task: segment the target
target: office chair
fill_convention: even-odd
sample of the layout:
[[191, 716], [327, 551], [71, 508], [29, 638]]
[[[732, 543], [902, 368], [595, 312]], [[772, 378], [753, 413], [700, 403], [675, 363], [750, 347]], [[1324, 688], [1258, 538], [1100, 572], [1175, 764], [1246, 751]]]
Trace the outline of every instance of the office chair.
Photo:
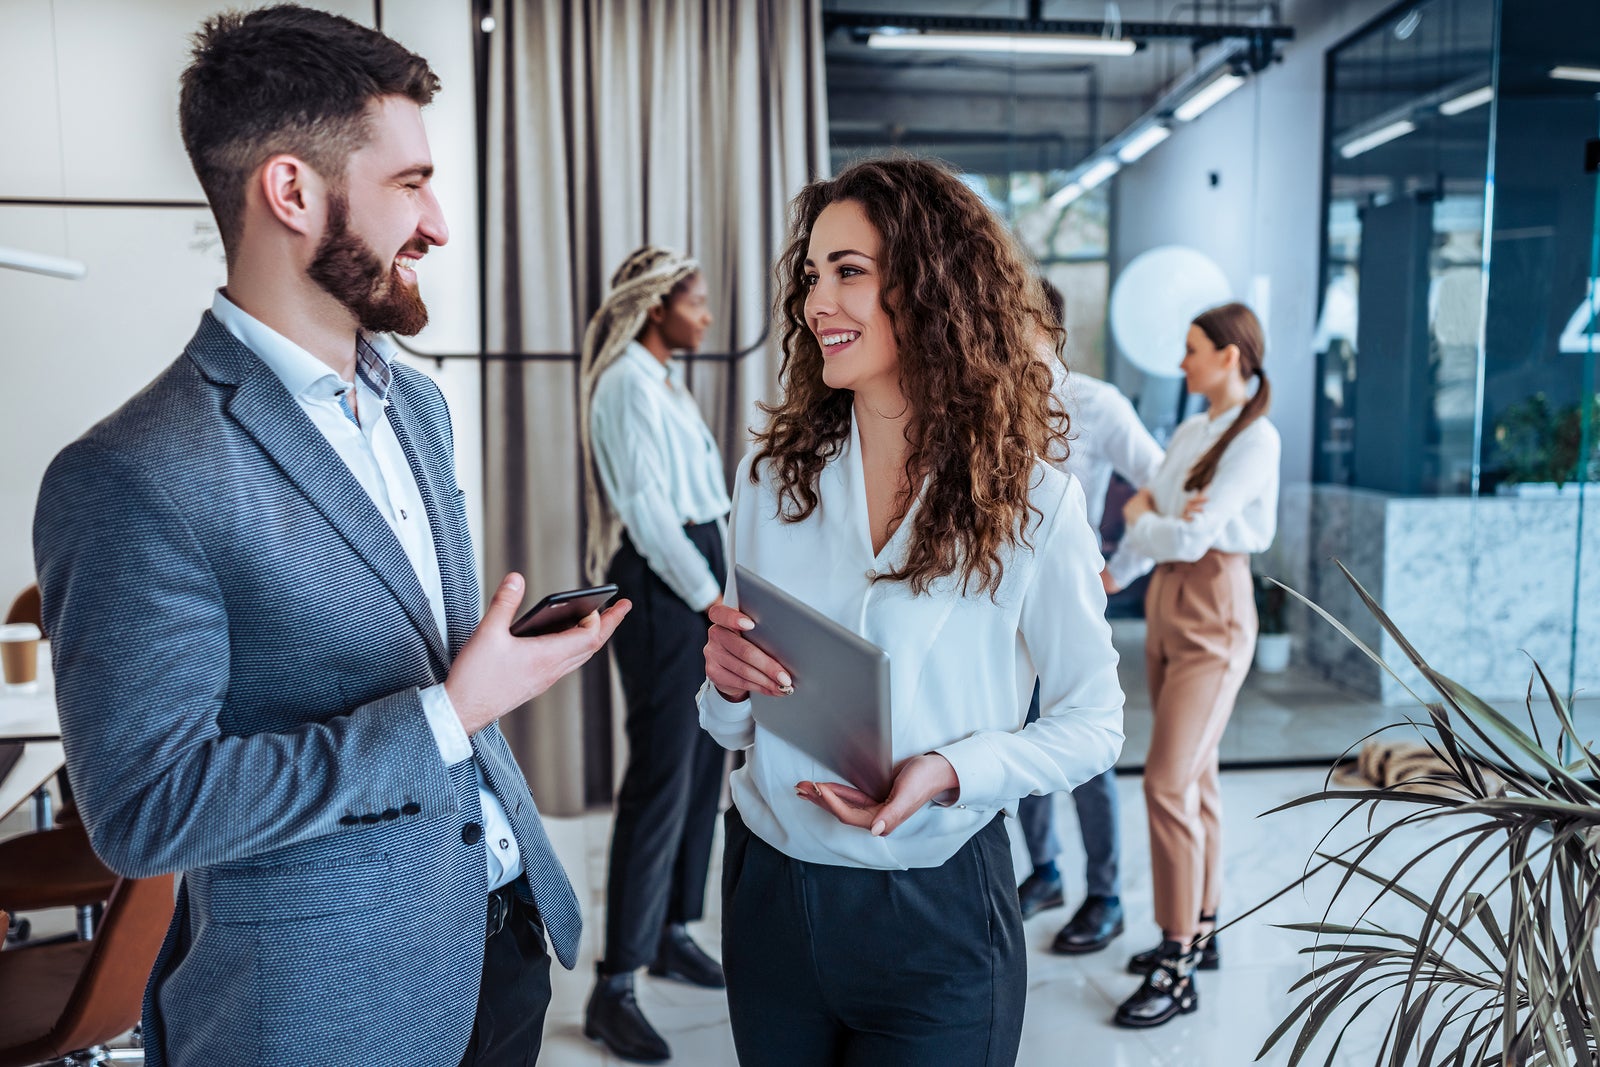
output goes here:
[[101, 931], [97, 939], [0, 952], [0, 1000], [8, 1009], [0, 1014], [0, 1067], [28, 1067], [44, 1063], [56, 1067], [96, 1067], [117, 1062], [144, 1062], [138, 1049], [106, 1049], [105, 1043], [132, 1029], [139, 1020], [145, 986], [174, 911], [174, 878], [167, 875], [148, 879], [118, 879], [106, 907]]

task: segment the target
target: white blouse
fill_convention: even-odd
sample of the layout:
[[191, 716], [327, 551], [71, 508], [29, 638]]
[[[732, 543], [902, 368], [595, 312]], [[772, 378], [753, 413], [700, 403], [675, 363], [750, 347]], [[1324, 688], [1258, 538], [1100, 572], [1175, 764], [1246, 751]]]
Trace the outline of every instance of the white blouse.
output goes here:
[[[1132, 404], [1115, 386], [1082, 374], [1072, 373], [1052, 355], [1050, 361], [1053, 378], [1052, 391], [1069, 415], [1068, 457], [1051, 456], [1052, 465], [1077, 477], [1084, 489], [1089, 524], [1098, 531], [1113, 472], [1120, 475], [1138, 489], [1152, 481], [1163, 459], [1163, 451], [1142, 422]], [[1123, 588], [1143, 572], [1124, 573], [1113, 567], [1111, 577]], [[1124, 569], [1139, 562], [1125, 560], [1120, 564]]]
[[633, 544], [654, 572], [695, 611], [704, 611], [722, 591], [705, 559], [684, 530], [686, 524], [720, 520], [730, 509], [720, 451], [675, 363], [667, 367], [635, 341], [601, 375], [595, 387], [590, 422], [597, 465], [608, 504], [616, 511]]
[[[728, 604], [739, 603], [732, 562], [748, 567], [889, 652], [894, 761], [937, 750], [948, 759], [960, 777], [959, 797], [953, 806], [928, 805], [884, 838], [842, 823], [794, 792], [800, 780], [837, 780], [837, 775], [752, 721], [750, 701], [726, 702], [708, 681], [700, 695], [700, 722], [724, 748], [748, 750], [748, 761], [731, 776], [732, 797], [751, 832], [791, 857], [810, 862], [880, 869], [927, 867], [942, 864], [1003, 808], [1010, 809], [1021, 796], [1069, 790], [1110, 768], [1121, 750], [1123, 701], [1098, 572], [1102, 561], [1086, 518], [1084, 497], [1076, 481], [1040, 461], [1030, 499], [1043, 517], [1030, 516], [1029, 542], [1003, 553], [1004, 575], [997, 596], [961, 593], [959, 579], [944, 577], [919, 597], [903, 582], [872, 582], [873, 576], [904, 561], [919, 499], [879, 554], [873, 555], [858, 434], [853, 434], [818, 475], [819, 506], [803, 523], [782, 523], [771, 468], [763, 467], [758, 485], [749, 482], [753, 453], [740, 464], [730, 525]], [[1024, 726], [1035, 675], [1041, 677], [1041, 718]]]
[[1193, 415], [1180, 424], [1169, 442], [1163, 464], [1149, 484], [1156, 508], [1128, 527], [1112, 562], [1113, 574], [1142, 575], [1158, 562], [1198, 560], [1210, 550], [1251, 555], [1269, 548], [1275, 536], [1279, 487], [1280, 437], [1275, 427], [1264, 417], [1256, 419], [1233, 440], [1221, 458], [1211, 482], [1203, 492], [1207, 499], [1201, 512], [1187, 521], [1182, 517], [1186, 502], [1194, 495], [1182, 488], [1192, 467], [1236, 419], [1242, 406], [1237, 406], [1212, 419], [1207, 412]]

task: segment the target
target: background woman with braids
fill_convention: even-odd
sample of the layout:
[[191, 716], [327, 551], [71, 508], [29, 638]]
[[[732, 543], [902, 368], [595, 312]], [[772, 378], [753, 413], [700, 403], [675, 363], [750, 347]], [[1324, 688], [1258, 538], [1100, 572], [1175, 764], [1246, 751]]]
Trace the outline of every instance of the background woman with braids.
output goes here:
[[[736, 477], [729, 551], [739, 561], [889, 652], [897, 779], [884, 801], [837, 782], [820, 782], [817, 763], [752, 722], [749, 695], [807, 686], [741, 636], [751, 622], [730, 605], [713, 606], [700, 722], [724, 746], [749, 753], [733, 777], [723, 876], [723, 948], [733, 1034], [742, 1066], [858, 1064], [1014, 1064], [1027, 986], [1021, 920], [1003, 811], [1023, 795], [1071, 789], [1111, 766], [1121, 746], [1121, 699], [1099, 573], [1101, 561], [1077, 482], [1038, 459], [1063, 444], [1064, 418], [1033, 345], [1038, 334], [1063, 339], [1047, 318], [1041, 288], [1000, 222], [960, 180], [929, 161], [866, 160], [801, 191], [780, 268], [784, 393]], [[1035, 674], [1042, 678], [1042, 717], [1023, 726]]]
[[719, 599], [724, 573], [724, 518], [729, 507], [720, 452], [672, 358], [672, 352], [697, 350], [711, 321], [705, 283], [696, 262], [649, 245], [630, 255], [612, 278], [612, 290], [585, 332], [582, 370], [588, 578], [614, 581], [635, 606], [626, 632], [619, 628], [612, 645], [626, 700], [627, 767], [617, 799], [609, 869], [604, 953], [585, 1015], [584, 1033], [626, 1060], [657, 1063], [670, 1055], [667, 1044], [642, 1015], [634, 995], [634, 971], [648, 963], [651, 973], [714, 988], [723, 986], [722, 968], [690, 939], [684, 924], [700, 919], [726, 754], [696, 726], [695, 694], [704, 679], [700, 652], [707, 624], [703, 613]]
[[1196, 967], [1213, 969], [1221, 962], [1215, 937], [1195, 943], [1214, 927], [1221, 893], [1221, 803], [1218, 761], [1219, 743], [1252, 656], [1257, 629], [1249, 555], [1269, 548], [1275, 534], [1279, 478], [1280, 435], [1266, 418], [1271, 392], [1263, 369], [1264, 341], [1261, 325], [1249, 308], [1235, 302], [1203, 313], [1188, 331], [1183, 369], [1188, 390], [1208, 399], [1208, 411], [1188, 418], [1175, 430], [1158, 473], [1124, 507], [1127, 526], [1112, 573], [1127, 573], [1121, 557], [1141, 555], [1158, 564], [1146, 596], [1146, 665], [1154, 722], [1144, 779], [1150, 833], [1156, 918], [1163, 930], [1163, 943], [1130, 959], [1129, 970], [1146, 976], [1144, 984], [1116, 1011], [1117, 1024], [1139, 1028], [1159, 1025], [1199, 1006], [1192, 975]]

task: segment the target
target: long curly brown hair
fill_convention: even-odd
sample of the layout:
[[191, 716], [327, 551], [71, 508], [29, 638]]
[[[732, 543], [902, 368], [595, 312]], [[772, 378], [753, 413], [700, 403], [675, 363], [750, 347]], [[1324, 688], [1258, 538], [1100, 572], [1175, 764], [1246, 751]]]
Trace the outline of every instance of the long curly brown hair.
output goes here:
[[[801, 522], [818, 506], [817, 478], [850, 434], [853, 393], [824, 384], [822, 347], [805, 320], [806, 258], [813, 225], [825, 207], [839, 201], [856, 201], [880, 236], [881, 303], [895, 330], [901, 390], [910, 405], [906, 485], [924, 488], [904, 565], [876, 580], [905, 581], [920, 595], [938, 578], [959, 574], [963, 592], [997, 593], [1003, 574], [1003, 550], [1027, 541], [1036, 458], [1065, 452], [1069, 419], [1051, 392], [1051, 370], [1034, 354], [1044, 337], [1060, 352], [1065, 335], [1049, 314], [1040, 282], [1006, 227], [974, 192], [941, 164], [908, 156], [858, 161], [830, 180], [812, 182], [792, 201], [789, 239], [778, 266], [778, 313], [784, 350], [781, 403], [761, 406], [769, 424], [755, 435], [758, 448], [750, 479], [767, 460], [777, 481], [780, 517], [786, 522]], [[910, 507], [907, 499], [894, 518], [898, 524]]]

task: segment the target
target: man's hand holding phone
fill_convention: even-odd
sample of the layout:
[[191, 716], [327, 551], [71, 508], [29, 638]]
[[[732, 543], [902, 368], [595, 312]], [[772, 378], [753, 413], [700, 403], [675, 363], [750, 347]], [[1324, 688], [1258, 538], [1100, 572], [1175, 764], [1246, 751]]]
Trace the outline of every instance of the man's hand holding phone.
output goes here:
[[457, 657], [444, 685], [448, 695], [469, 737], [552, 686], [557, 681], [584, 664], [607, 642], [632, 605], [621, 599], [602, 612], [592, 612], [571, 628], [541, 636], [521, 638], [512, 635], [511, 627], [525, 590], [522, 576], [512, 572], [502, 582], [492, 598], [485, 615]]

